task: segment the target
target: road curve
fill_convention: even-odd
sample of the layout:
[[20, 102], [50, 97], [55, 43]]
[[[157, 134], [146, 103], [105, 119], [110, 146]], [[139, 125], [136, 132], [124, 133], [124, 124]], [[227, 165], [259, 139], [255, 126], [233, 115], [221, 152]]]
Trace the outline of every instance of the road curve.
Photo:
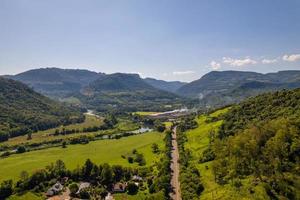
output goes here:
[[179, 158], [179, 154], [177, 142], [176, 137], [176, 126], [173, 130], [172, 135], [172, 149], [171, 156], [172, 158], [171, 163], [171, 167], [170, 165], [172, 172], [171, 184], [173, 191], [170, 195], [172, 200], [181, 200], [180, 186], [179, 177], [179, 164], [178, 162]]

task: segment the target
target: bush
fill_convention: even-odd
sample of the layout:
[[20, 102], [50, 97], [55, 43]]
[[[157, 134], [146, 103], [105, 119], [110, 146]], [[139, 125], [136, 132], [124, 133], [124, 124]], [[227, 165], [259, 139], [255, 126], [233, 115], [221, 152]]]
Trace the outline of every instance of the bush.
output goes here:
[[87, 188], [83, 189], [82, 189], [79, 194], [79, 197], [82, 199], [90, 199], [90, 195], [87, 189]]
[[69, 186], [69, 191], [70, 189], [71, 196], [75, 196], [75, 195], [79, 188], [77, 183], [71, 183]]
[[17, 149], [16, 153], [22, 153], [26, 152], [26, 148], [23, 146], [19, 146]]
[[127, 188], [128, 194], [133, 195], [137, 193], [138, 191], [138, 186], [133, 182], [129, 182]]
[[13, 191], [13, 185], [12, 180], [6, 180], [8, 181], [3, 181], [0, 186], [0, 199], [5, 199], [11, 195], [12, 195]]

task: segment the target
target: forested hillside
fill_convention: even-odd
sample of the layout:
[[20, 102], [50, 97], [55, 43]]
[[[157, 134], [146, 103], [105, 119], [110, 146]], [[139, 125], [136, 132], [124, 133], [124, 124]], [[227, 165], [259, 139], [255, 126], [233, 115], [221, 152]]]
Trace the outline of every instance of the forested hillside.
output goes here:
[[86, 70], [72, 69], [48, 68], [42, 68], [38, 69], [35, 69], [24, 72], [13, 76], [9, 76], [9, 78], [20, 81], [26, 84], [31, 87], [36, 91], [53, 98], [57, 98], [66, 96], [79, 91], [82, 87], [86, 86], [91, 82], [95, 80], [104, 75], [103, 73], [98, 73]]
[[89, 84], [89, 86], [83, 89], [80, 95], [76, 96], [84, 104], [90, 107], [99, 111], [115, 110], [132, 111], [140, 111], [138, 110], [150, 111], [169, 110], [175, 108], [181, 108], [183, 100], [175, 94], [157, 89], [152, 86], [148, 84], [136, 74], [131, 74], [117, 73], [104, 76]]
[[300, 87], [300, 71], [281, 71], [274, 73], [270, 73], [264, 74], [252, 72], [234, 71], [214, 71], [209, 73], [205, 75], [201, 78], [185, 85], [178, 89], [176, 93], [186, 96], [199, 99], [199, 106], [202, 107], [209, 106], [218, 107], [235, 103], [238, 103], [245, 99], [249, 97], [255, 96], [266, 92], [277, 91], [284, 89], [294, 89]]
[[15, 136], [27, 134], [33, 131], [42, 130], [55, 127], [61, 124], [67, 124], [82, 121], [83, 117], [77, 109], [66, 107], [47, 98], [35, 92], [27, 86], [17, 81], [11, 80], [4, 78], [0, 78], [0, 140], [3, 141], [8, 139], [8, 137], [15, 137]]
[[224, 117], [224, 122], [214, 140], [213, 148], [211, 150], [214, 157], [213, 168], [216, 180], [219, 184], [233, 183], [234, 187], [238, 188], [243, 186], [242, 180], [251, 178], [253, 184], [262, 184], [270, 199], [300, 199], [300, 193], [300, 133], [300, 89], [289, 91], [284, 91], [264, 94], [247, 100], [233, 107]]

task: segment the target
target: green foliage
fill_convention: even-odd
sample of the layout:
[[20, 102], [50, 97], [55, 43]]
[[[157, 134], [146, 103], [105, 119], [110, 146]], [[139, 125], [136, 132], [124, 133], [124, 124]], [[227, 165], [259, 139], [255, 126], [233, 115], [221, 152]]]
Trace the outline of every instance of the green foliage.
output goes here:
[[284, 91], [261, 95], [250, 99], [232, 108], [225, 116], [225, 121], [219, 132], [219, 138], [213, 142], [213, 151], [215, 158], [212, 166], [215, 174], [216, 181], [222, 184], [230, 182], [236, 187], [241, 187], [239, 180], [253, 175], [259, 182], [263, 182], [265, 190], [271, 198], [279, 198], [298, 199], [300, 189], [298, 180], [300, 179], [299, 171], [300, 161], [299, 157], [300, 153], [300, 123], [299, 119], [300, 115], [300, 89], [291, 91]]
[[230, 135], [234, 135], [247, 128], [247, 126], [274, 119], [279, 118], [277, 117], [296, 119], [300, 114], [300, 89], [298, 89], [289, 91], [285, 90], [278, 92], [272, 93], [268, 93], [251, 98], [237, 105], [232, 107], [228, 113], [224, 117], [224, 122], [220, 129], [219, 133], [219, 137], [222, 138], [226, 137]]
[[75, 196], [76, 192], [78, 191], [79, 187], [77, 183], [72, 183], [68, 186], [71, 194], [71, 196]]
[[134, 182], [129, 182], [127, 186], [127, 190], [128, 194], [132, 195], [137, 194], [139, 188], [138, 187]]
[[153, 143], [151, 146], [152, 150], [153, 153], [158, 154], [159, 152], [159, 147], [157, 143]]
[[26, 148], [23, 146], [18, 146], [18, 149], [17, 147], [16, 153], [22, 153], [26, 152]]
[[5, 199], [10, 196], [13, 192], [13, 185], [12, 180], [8, 180], [3, 182], [2, 182], [0, 186], [0, 199]]
[[201, 181], [200, 180], [200, 173], [196, 167], [191, 163], [192, 159], [192, 152], [189, 150], [185, 148], [185, 144], [187, 141], [186, 132], [183, 132], [189, 129], [196, 128], [197, 126], [197, 122], [193, 120], [192, 116], [191, 118], [186, 118], [178, 124], [177, 129], [177, 140], [179, 152], [180, 156], [179, 155], [180, 169], [180, 179], [181, 195], [183, 200], [195, 199], [199, 198], [198, 197], [204, 189], [204, 188]]
[[55, 127], [62, 124], [67, 124], [84, 121], [84, 118], [79, 111], [73, 108], [64, 106], [49, 99], [35, 92], [31, 89], [23, 84], [16, 81], [3, 78], [0, 78], [0, 111], [1, 109], [0, 118], [0, 141], [6, 141], [10, 137], [17, 137], [15, 136], [30, 134], [39, 130], [43, 130]]

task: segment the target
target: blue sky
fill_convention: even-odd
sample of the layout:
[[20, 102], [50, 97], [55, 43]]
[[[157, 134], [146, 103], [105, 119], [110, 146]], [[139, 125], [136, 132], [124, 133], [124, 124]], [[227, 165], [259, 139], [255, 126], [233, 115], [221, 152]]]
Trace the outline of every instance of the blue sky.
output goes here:
[[42, 67], [83, 68], [105, 73], [122, 72], [134, 72], [139, 73], [144, 77], [153, 77], [161, 79], [191, 81], [212, 70], [241, 70], [254, 71], [266, 73], [281, 70], [300, 69], [300, 0], [181, 0], [103, 0], [0, 0], [0, 74], [15, 74], [29, 69]]

